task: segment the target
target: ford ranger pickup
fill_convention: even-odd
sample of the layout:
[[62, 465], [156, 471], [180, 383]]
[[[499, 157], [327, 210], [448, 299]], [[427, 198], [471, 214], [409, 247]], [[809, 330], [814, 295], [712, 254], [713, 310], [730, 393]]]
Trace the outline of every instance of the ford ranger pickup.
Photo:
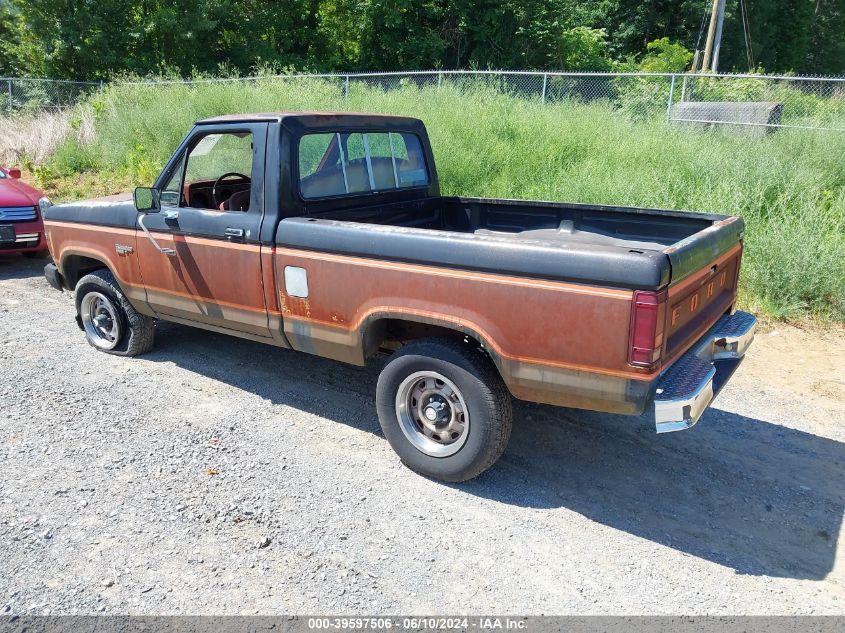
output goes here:
[[377, 412], [384, 435], [405, 464], [420, 474], [449, 481], [465, 481], [488, 469], [504, 451], [512, 426], [511, 398], [605, 412], [652, 415], [658, 433], [692, 427], [741, 361], [755, 334], [755, 316], [734, 310], [744, 231], [740, 217], [613, 206], [442, 196], [427, 131], [418, 119], [374, 114], [274, 113], [223, 116], [200, 121], [188, 134], [151, 188], [137, 188], [133, 194], [51, 206], [43, 212], [52, 260], [44, 272], [52, 287], [75, 291], [78, 324], [93, 347], [105, 353], [132, 356], [151, 350], [157, 318], [360, 365], [387, 353], [376, 387]]

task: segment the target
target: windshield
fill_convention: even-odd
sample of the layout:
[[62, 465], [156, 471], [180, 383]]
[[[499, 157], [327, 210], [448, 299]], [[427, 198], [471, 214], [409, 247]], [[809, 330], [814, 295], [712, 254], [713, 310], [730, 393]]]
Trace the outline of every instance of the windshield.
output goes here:
[[0, 179], [8, 178], [5, 172], [1, 169], [0, 170]]

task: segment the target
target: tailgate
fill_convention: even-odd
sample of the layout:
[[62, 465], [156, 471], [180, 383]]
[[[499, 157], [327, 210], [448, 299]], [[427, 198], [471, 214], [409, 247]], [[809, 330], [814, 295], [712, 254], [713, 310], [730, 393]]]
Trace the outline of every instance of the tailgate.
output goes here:
[[673, 281], [669, 288], [664, 330], [666, 343], [665, 359], [667, 365], [684, 352], [708, 330], [734, 304], [742, 251], [742, 242], [734, 241], [733, 245], [715, 258], [708, 258], [702, 265], [700, 253], [695, 264], [699, 267], [679, 281], [675, 281], [675, 271], [673, 267]]

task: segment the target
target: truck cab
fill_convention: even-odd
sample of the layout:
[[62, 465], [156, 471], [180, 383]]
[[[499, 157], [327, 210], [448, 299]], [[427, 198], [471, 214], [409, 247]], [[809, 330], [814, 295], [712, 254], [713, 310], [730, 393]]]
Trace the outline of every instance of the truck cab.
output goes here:
[[276, 229], [284, 218], [308, 216], [323, 209], [424, 199], [439, 195], [433, 158], [422, 151], [429, 146], [424, 127], [412, 119], [379, 115], [301, 115], [287, 117], [276, 114], [219, 117], [199, 122], [172, 157], [155, 184], [160, 212], [142, 215], [140, 226], [152, 238], [137, 243], [139, 276], [144, 282], [147, 306], [156, 314], [197, 322], [255, 337], [283, 340], [278, 334], [278, 304], [271, 262]]

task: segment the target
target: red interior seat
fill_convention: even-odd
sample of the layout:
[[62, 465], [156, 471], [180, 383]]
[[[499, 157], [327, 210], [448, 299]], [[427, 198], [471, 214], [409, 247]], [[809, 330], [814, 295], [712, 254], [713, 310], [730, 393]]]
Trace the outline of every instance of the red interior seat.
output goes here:
[[249, 209], [250, 199], [250, 191], [248, 188], [247, 190], [236, 192], [225, 201], [219, 204], [219, 209], [222, 211], [226, 210], [235, 211], [245, 211]]

